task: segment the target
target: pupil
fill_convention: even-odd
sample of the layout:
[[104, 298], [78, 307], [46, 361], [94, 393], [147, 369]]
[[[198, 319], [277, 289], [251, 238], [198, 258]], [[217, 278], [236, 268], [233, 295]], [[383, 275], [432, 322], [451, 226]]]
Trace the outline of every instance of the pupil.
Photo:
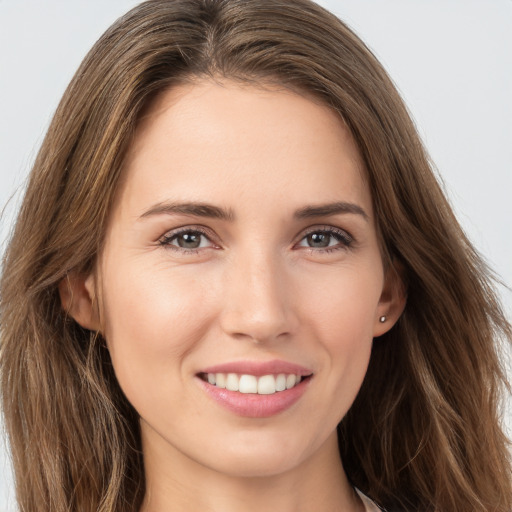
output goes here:
[[307, 240], [308, 238], [308, 244], [312, 247], [328, 247], [329, 245], [330, 240], [330, 236], [329, 234], [319, 233], [313, 233], [309, 235], [308, 234]]
[[178, 245], [183, 248], [188, 248], [192, 249], [200, 247], [201, 238], [201, 234], [191, 233], [186, 233], [178, 237]]

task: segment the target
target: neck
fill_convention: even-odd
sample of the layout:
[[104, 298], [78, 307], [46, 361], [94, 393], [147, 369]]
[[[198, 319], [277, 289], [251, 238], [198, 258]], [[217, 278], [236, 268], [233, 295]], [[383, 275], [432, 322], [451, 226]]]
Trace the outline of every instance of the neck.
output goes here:
[[338, 452], [336, 433], [334, 433], [315, 454], [292, 469], [283, 473], [263, 476], [239, 476], [222, 473], [198, 463], [172, 447], [156, 435], [143, 436], [146, 483], [146, 496], [140, 512], [190, 512], [199, 510], [210, 512], [261, 512], [261, 510], [278, 510], [282, 512], [311, 512], [320, 510], [354, 512], [359, 512], [365, 509], [347, 479]]

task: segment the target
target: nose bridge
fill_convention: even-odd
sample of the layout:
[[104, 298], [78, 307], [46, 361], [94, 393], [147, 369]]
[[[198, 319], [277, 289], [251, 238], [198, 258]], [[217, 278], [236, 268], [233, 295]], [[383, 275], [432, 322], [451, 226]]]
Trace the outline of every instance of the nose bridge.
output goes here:
[[283, 259], [275, 252], [261, 247], [256, 250], [247, 250], [235, 255], [230, 263], [225, 282], [226, 286], [223, 311], [223, 327], [226, 332], [232, 335], [245, 336], [260, 342], [270, 340], [291, 332], [293, 327], [289, 285]]

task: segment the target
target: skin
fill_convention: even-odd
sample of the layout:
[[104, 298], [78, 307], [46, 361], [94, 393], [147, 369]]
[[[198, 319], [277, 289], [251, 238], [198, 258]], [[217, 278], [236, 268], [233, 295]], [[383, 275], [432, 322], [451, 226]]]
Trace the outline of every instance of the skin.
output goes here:
[[[384, 271], [364, 167], [352, 136], [334, 112], [304, 96], [283, 89], [199, 80], [165, 92], [155, 101], [140, 124], [126, 160], [124, 178], [111, 217], [96, 276], [75, 276], [70, 287], [60, 286], [63, 303], [82, 326], [103, 331], [120, 385], [140, 416], [148, 491], [142, 510], [146, 512], [203, 510], [221, 512], [275, 510], [289, 512], [365, 510], [348, 482], [337, 450], [336, 427], [351, 405], [366, 373], [373, 340], [391, 328], [403, 309], [404, 299], [395, 271]], [[283, 412], [267, 418], [246, 418], [226, 409], [206, 395], [196, 374], [208, 366], [235, 360], [266, 361], [281, 359], [308, 367], [313, 375], [299, 401]], [[231, 218], [212, 218], [192, 213], [154, 212], [164, 204], [185, 202], [211, 204], [228, 212]], [[295, 212], [306, 207], [346, 202], [361, 209], [298, 219]], [[184, 240], [176, 231], [184, 228], [200, 242], [198, 249], [179, 247]], [[99, 298], [100, 314], [92, 306], [95, 296]], [[327, 248], [317, 245], [319, 237], [328, 244]]]

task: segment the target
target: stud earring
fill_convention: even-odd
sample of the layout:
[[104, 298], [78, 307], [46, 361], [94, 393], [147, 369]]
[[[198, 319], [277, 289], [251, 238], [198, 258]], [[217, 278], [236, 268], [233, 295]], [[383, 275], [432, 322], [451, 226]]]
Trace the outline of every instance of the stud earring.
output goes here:
[[386, 316], [381, 316], [379, 319], [380, 323], [384, 323], [386, 320]]

